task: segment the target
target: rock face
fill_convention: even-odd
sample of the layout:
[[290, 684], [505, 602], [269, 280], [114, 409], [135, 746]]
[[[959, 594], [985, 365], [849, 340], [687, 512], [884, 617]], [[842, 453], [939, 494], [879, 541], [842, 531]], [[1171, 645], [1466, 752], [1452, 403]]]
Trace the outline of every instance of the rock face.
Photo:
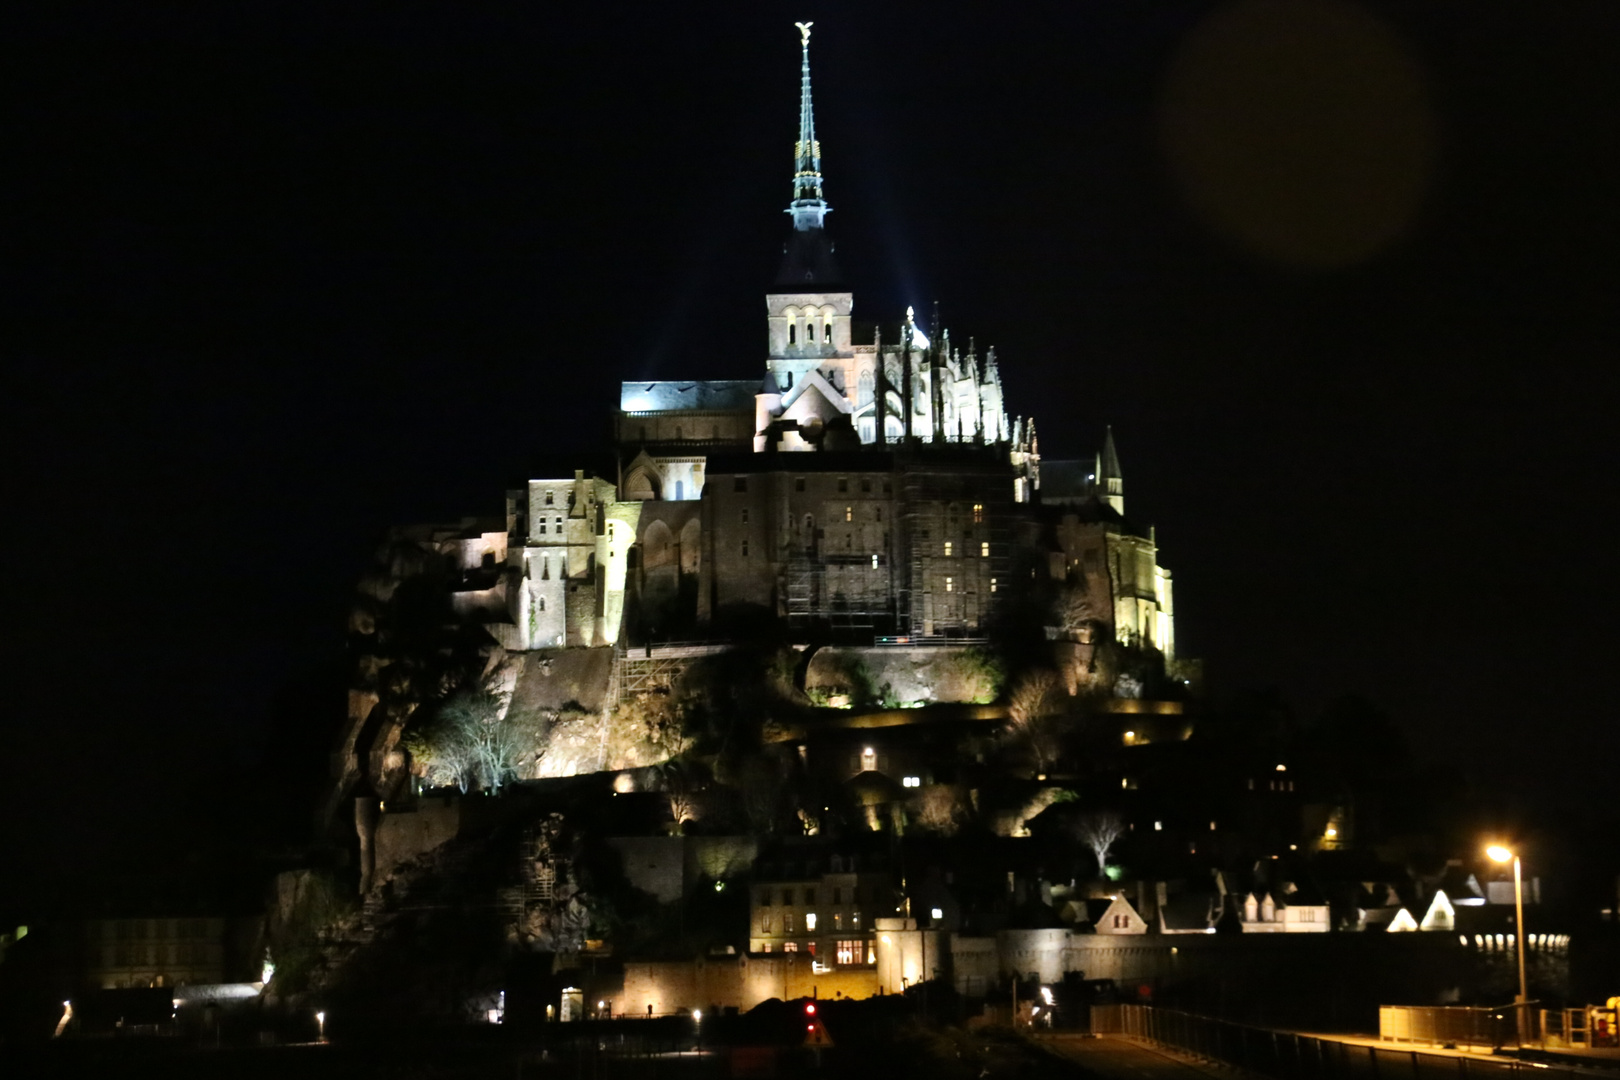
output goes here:
[[[848, 647], [826, 647], [817, 651], [808, 664], [805, 677], [806, 694], [821, 691], [830, 699], [849, 694], [852, 705], [879, 704], [896, 707], [918, 702], [939, 703], [973, 702], [984, 703], [993, 700], [997, 692], [994, 676], [981, 661], [979, 650], [972, 647], [919, 647], [893, 646], [868, 648]], [[869, 703], [859, 700], [863, 694], [870, 695]]]
[[[493, 533], [478, 521], [395, 529], [379, 549], [372, 570], [362, 579], [350, 621], [350, 640], [354, 661], [347, 720], [333, 753], [324, 816], [333, 831], [350, 827], [355, 798], [397, 800], [409, 794], [412, 775], [423, 776], [423, 763], [412, 756], [430, 744], [422, 741], [446, 698], [461, 692], [481, 693], [494, 703], [493, 721], [520, 729], [525, 746], [510, 764], [516, 779], [569, 776], [609, 768], [630, 768], [656, 763], [669, 757], [656, 724], [643, 723], [635, 708], [618, 709], [616, 654], [613, 646], [512, 651], [497, 642], [498, 605], [468, 599], [494, 597], [500, 588], [494, 551], [474, 559], [468, 545], [484, 544]], [[355, 819], [365, 841], [370, 827]]]

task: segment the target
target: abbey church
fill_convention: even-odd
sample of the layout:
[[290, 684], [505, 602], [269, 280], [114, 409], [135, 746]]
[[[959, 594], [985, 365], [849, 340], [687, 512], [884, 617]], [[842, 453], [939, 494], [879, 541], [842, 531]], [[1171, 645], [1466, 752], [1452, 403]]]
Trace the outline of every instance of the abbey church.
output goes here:
[[1137, 529], [1125, 515], [1123, 479], [1111, 431], [1088, 461], [1042, 461], [1034, 419], [1009, 418], [996, 353], [909, 309], [857, 328], [854, 297], [833, 254], [811, 93], [808, 26], [801, 26], [801, 100], [788, 234], [778, 275], [765, 294], [764, 357], [758, 379], [624, 382], [614, 426], [616, 474], [533, 479], [508, 495], [502, 595], [506, 618], [489, 629], [510, 650], [703, 639], [741, 612], [774, 616], [806, 640], [974, 639], [1033, 597], [1052, 612], [1056, 636], [1084, 645], [1103, 636], [1175, 657], [1171, 574], [1159, 565], [1154, 531]]

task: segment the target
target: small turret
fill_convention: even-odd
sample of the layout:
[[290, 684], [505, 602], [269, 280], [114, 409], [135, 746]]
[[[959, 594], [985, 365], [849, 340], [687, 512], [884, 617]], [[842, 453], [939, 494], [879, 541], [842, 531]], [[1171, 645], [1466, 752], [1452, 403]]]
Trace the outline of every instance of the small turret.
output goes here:
[[1099, 459], [1096, 477], [1096, 490], [1100, 499], [1120, 514], [1124, 514], [1123, 480], [1111, 426], [1106, 429], [1104, 443]]

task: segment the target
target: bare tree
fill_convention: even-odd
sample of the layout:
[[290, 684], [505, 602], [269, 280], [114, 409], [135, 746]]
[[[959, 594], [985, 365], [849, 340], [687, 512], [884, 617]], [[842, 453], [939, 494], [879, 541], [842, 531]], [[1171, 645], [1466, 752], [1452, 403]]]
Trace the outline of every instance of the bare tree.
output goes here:
[[1091, 591], [1086, 584], [1073, 584], [1063, 588], [1059, 594], [1057, 604], [1057, 615], [1062, 628], [1069, 631], [1089, 631], [1099, 620], [1099, 613], [1092, 599]]
[[1025, 674], [1014, 687], [1009, 697], [1009, 721], [1005, 733], [1009, 740], [1023, 745], [1035, 760], [1038, 771], [1045, 772], [1056, 762], [1062, 751], [1062, 728], [1059, 717], [1064, 703], [1062, 682], [1056, 673], [1048, 669], [1035, 669]]
[[1099, 876], [1105, 872], [1107, 858], [1113, 845], [1128, 829], [1123, 818], [1114, 811], [1088, 813], [1076, 819], [1073, 829], [1078, 840], [1091, 850], [1097, 862]]
[[952, 785], [934, 784], [922, 789], [916, 801], [916, 821], [920, 827], [947, 837], [953, 836], [958, 832], [965, 814], [965, 805], [960, 791]]
[[413, 754], [422, 756], [430, 784], [456, 784], [464, 793], [476, 785], [494, 792], [519, 773], [523, 762], [534, 753], [540, 736], [533, 726], [502, 715], [499, 699], [480, 688], [455, 693], [439, 706], [434, 722], [411, 746]]
[[669, 809], [677, 829], [698, 817], [700, 809], [698, 803], [701, 779], [690, 765], [681, 759], [670, 759], [654, 767], [659, 787], [667, 797]]

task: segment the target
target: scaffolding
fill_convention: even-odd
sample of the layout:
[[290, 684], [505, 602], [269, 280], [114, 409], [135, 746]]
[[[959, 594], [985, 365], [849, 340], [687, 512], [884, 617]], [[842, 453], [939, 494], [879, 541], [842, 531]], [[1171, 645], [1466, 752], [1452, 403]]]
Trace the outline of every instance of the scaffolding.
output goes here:
[[609, 697], [609, 701], [620, 702], [640, 694], [668, 691], [696, 660], [728, 651], [730, 645], [704, 642], [625, 649], [614, 658], [620, 676]]

